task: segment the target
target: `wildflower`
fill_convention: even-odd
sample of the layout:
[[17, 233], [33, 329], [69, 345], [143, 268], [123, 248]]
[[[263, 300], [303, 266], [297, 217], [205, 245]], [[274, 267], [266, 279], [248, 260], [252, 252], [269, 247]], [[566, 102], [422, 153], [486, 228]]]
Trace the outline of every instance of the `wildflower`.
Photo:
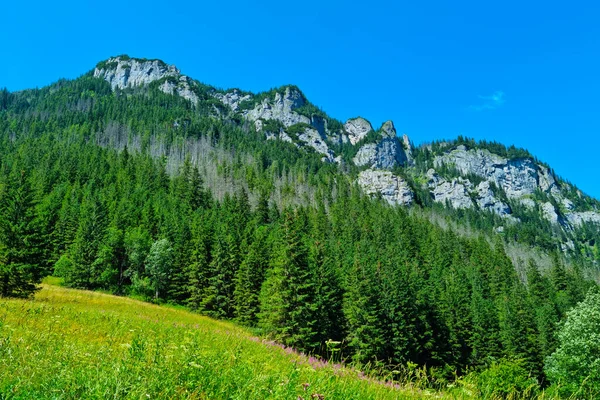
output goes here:
[[305, 392], [310, 386], [310, 383], [304, 383], [302, 385]]

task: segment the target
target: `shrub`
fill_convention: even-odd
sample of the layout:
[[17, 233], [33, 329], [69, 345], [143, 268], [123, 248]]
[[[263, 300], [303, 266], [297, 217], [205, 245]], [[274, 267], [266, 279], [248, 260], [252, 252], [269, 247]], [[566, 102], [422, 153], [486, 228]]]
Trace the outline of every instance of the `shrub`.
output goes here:
[[494, 363], [487, 369], [480, 373], [471, 376], [479, 392], [480, 397], [486, 399], [506, 399], [533, 398], [537, 393], [539, 388], [536, 380], [531, 377], [520, 361], [503, 359]]
[[568, 313], [565, 321], [558, 333], [559, 344], [557, 350], [546, 359], [545, 372], [552, 382], [559, 387], [562, 394], [579, 398], [598, 398], [600, 394], [600, 293], [596, 290], [591, 290], [583, 301]]

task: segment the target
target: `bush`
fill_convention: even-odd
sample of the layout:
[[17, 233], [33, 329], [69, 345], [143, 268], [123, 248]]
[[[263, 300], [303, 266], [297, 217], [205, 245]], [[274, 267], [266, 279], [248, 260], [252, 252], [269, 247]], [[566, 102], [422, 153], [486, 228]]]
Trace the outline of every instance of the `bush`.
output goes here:
[[63, 254], [57, 261], [54, 266], [54, 276], [58, 277], [63, 278], [67, 277], [71, 272], [73, 270], [74, 266], [73, 262], [67, 254]]
[[600, 292], [591, 289], [584, 301], [580, 303], [568, 313], [564, 324], [560, 329], [558, 335], [559, 344], [557, 350], [546, 360], [545, 371], [550, 380], [558, 387], [562, 394], [579, 398], [600, 398]]
[[489, 368], [478, 374], [472, 374], [469, 379], [474, 382], [479, 392], [480, 397], [486, 399], [526, 399], [535, 397], [539, 388], [537, 381], [531, 377], [520, 361], [516, 361], [504, 359], [492, 364]]

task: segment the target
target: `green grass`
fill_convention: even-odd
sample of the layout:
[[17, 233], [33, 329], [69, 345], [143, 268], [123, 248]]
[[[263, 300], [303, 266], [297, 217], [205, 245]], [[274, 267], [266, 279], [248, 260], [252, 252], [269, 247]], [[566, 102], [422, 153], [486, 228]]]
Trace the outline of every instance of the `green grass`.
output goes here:
[[57, 286], [61, 281], [47, 280], [33, 300], [0, 299], [0, 399], [115, 399], [119, 398], [144, 399], [311, 399], [315, 398], [334, 399], [390, 399], [447, 397], [439, 393], [392, 385], [367, 378], [354, 369], [322, 363], [257, 338], [249, 332], [230, 323], [218, 321], [183, 310], [150, 304], [135, 300], [94, 292], [69, 289]]

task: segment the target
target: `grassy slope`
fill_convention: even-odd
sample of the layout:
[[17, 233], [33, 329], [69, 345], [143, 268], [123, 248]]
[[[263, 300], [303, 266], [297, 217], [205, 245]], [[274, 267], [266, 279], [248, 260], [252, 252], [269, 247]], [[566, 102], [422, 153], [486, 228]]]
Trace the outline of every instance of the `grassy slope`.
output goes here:
[[357, 371], [319, 363], [285, 349], [265, 343], [239, 327], [185, 311], [95, 292], [74, 290], [45, 283], [33, 301], [0, 299], [0, 399], [87, 398], [117, 398], [154, 399], [177, 398], [210, 399], [298, 399], [320, 398], [314, 394], [321, 394], [326, 399], [386, 399], [436, 397], [440, 395], [408, 388], [395, 387], [361, 377]]

